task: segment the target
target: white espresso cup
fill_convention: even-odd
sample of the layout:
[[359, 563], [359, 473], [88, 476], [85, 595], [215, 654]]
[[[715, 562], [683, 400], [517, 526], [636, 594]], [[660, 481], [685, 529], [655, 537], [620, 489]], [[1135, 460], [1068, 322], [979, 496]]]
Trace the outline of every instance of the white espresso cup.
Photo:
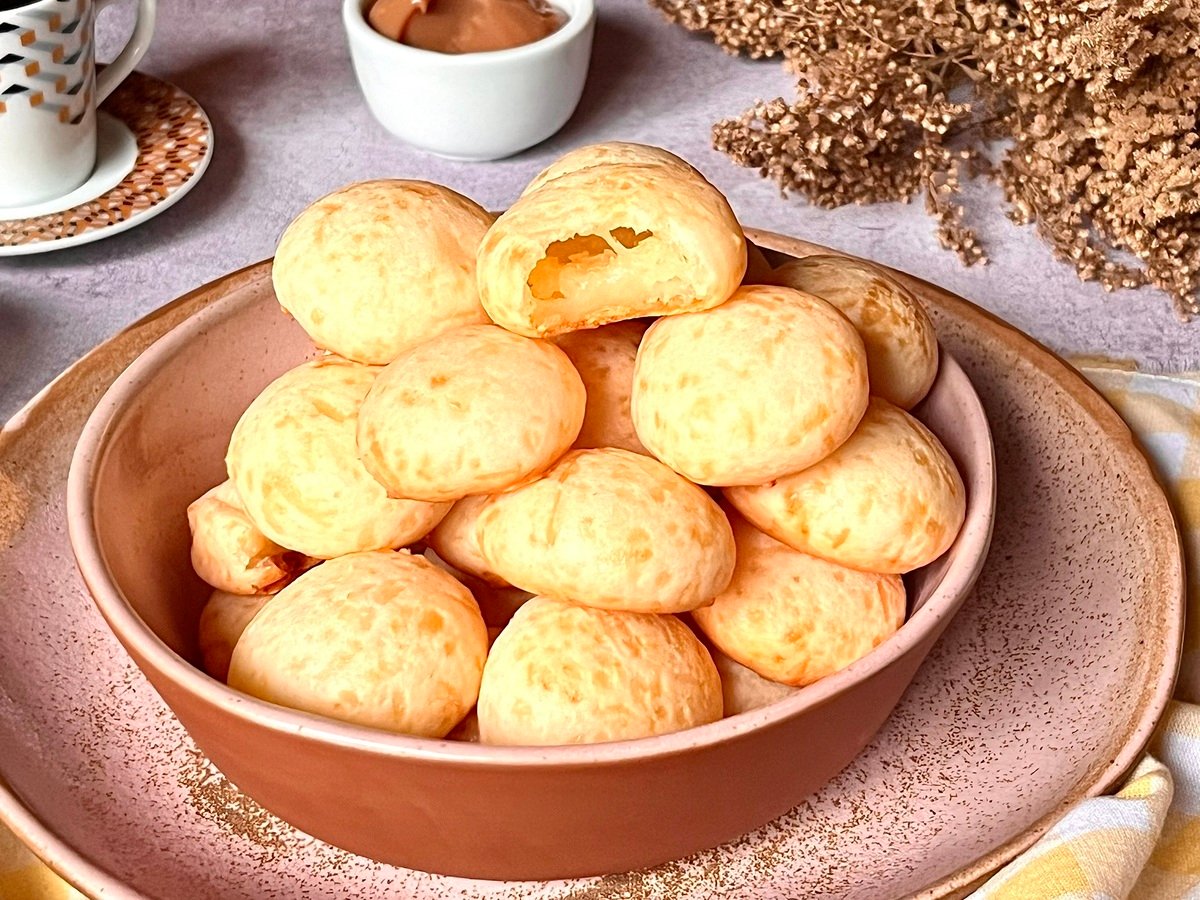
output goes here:
[[0, 0], [0, 209], [47, 201], [76, 189], [88, 179], [96, 163], [97, 128], [96, 108], [133, 70], [146, 51], [154, 28], [156, 0], [138, 0], [138, 14], [132, 36], [115, 60], [97, 75], [94, 48], [94, 22], [96, 14], [116, 0]]

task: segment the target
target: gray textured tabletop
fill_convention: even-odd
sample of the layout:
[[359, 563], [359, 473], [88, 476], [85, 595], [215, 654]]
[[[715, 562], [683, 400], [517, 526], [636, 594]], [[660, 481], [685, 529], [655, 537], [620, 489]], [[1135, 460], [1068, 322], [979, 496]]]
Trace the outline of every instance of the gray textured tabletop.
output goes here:
[[[179, 85], [194, 96], [210, 115], [215, 131], [212, 165], [190, 194], [160, 216], [127, 232], [87, 245], [39, 255], [0, 259], [0, 422], [9, 417], [45, 383], [88, 349], [147, 312], [210, 279], [271, 255], [283, 226], [309, 201], [350, 181], [372, 177], [418, 177], [445, 183], [491, 208], [505, 207], [539, 169], [574, 145], [609, 139], [636, 140], [665, 146], [690, 160], [726, 193], [743, 223], [792, 234], [864, 255], [927, 278], [981, 304], [1061, 353], [1097, 355], [1134, 360], [1148, 370], [1200, 370], [1200, 321], [1188, 326], [1178, 322], [1165, 295], [1151, 289], [1107, 295], [1098, 285], [1080, 283], [1071, 268], [1055, 261], [1030, 227], [1016, 227], [1004, 217], [999, 191], [985, 186], [973, 192], [970, 215], [988, 247], [992, 263], [967, 269], [939, 245], [919, 202], [824, 211], [781, 196], [777, 187], [711, 149], [710, 126], [718, 118], [740, 112], [757, 99], [787, 94], [792, 86], [777, 62], [730, 58], [705, 39], [669, 24], [643, 0], [600, 0], [593, 60], [583, 100], [574, 117], [558, 135], [517, 157], [494, 163], [456, 163], [410, 149], [388, 135], [365, 109], [350, 67], [336, 0], [167, 0], [160, 5], [156, 36], [139, 69]], [[100, 59], [109, 58], [132, 13], [123, 7], [100, 17]]]

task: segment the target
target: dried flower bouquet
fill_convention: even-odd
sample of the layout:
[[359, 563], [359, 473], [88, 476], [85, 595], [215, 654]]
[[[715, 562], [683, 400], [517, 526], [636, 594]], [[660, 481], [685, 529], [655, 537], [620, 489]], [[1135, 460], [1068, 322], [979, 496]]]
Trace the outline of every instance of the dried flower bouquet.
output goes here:
[[1111, 288], [1154, 284], [1169, 293], [1184, 318], [1200, 313], [1200, 132], [1200, 0], [742, 0], [650, 0], [671, 18], [691, 30], [706, 31], [727, 51], [757, 57], [780, 56], [797, 81], [796, 96], [757, 103], [740, 116], [714, 125], [715, 147], [821, 206], [909, 199], [922, 193], [942, 243], [969, 264], [986, 258], [957, 197], [963, 177], [988, 173], [1002, 185], [1015, 222], [1033, 222], [1058, 257], [1072, 262], [1081, 277]]

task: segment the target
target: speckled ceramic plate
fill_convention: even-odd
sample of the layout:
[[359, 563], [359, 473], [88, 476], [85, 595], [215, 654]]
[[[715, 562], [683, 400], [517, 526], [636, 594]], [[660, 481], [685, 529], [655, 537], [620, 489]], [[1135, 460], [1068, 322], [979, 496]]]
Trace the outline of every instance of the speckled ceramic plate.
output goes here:
[[[381, 865], [309, 839], [255, 806], [209, 765], [106, 628], [74, 572], [63, 520], [63, 486], [74, 441], [99, 395], [141, 348], [202, 305], [231, 292], [270, 292], [269, 268], [262, 264], [221, 279], [159, 311], [89, 354], [41, 394], [0, 433], [0, 735], [0, 816], [60, 872], [88, 894], [124, 900], [260, 900], [273, 897], [504, 898], [595, 900], [599, 898], [834, 897], [879, 900], [956, 896], [1033, 841], [1075, 800], [1109, 790], [1138, 757], [1170, 695], [1181, 640], [1183, 577], [1177, 537], [1165, 498], [1121, 420], [1074, 372], [1031, 341], [958, 298], [914, 281], [936, 319], [941, 340], [968, 371], [990, 415], [997, 455], [999, 492], [992, 552], [977, 587], [869, 748], [823, 790], [780, 819], [730, 844], [648, 871], [566, 882], [509, 884], [445, 878]], [[803, 253], [809, 246], [770, 235], [756, 235], [766, 245]]]
[[132, 167], [114, 186], [110, 181], [97, 195], [79, 198], [79, 203], [66, 209], [18, 219], [0, 219], [0, 257], [41, 253], [93, 242], [122, 232], [147, 221], [181, 200], [197, 183], [211, 160], [213, 142], [212, 125], [200, 105], [182, 89], [144, 73], [133, 72], [99, 108], [129, 128], [138, 149]]

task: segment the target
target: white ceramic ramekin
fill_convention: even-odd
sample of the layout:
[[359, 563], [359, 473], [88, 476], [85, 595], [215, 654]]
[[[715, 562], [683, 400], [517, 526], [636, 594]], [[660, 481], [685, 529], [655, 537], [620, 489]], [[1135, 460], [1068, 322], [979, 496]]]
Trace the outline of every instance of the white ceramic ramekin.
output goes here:
[[595, 0], [553, 0], [569, 17], [562, 28], [540, 41], [507, 50], [461, 54], [446, 54], [410, 47], [381, 36], [368, 25], [365, 14], [372, 0], [343, 0], [343, 21], [357, 78], [370, 110], [385, 128], [409, 144], [451, 158], [482, 161], [506, 157], [542, 141], [560, 129], [572, 115], [580, 99], [588, 71], [595, 23]]

